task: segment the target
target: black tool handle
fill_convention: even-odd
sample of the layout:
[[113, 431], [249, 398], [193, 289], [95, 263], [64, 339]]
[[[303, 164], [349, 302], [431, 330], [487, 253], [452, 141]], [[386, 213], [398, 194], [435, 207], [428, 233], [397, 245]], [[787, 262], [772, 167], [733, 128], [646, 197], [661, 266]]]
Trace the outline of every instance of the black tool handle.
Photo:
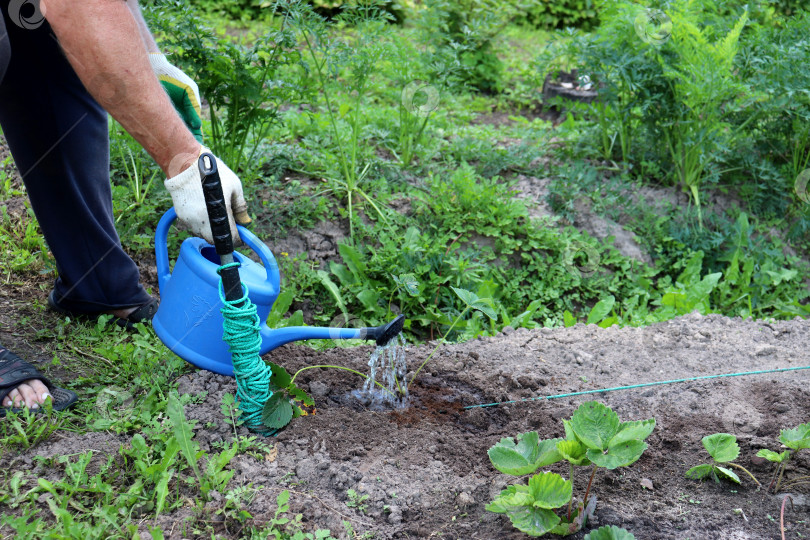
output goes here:
[[[212, 154], [207, 152], [200, 155], [198, 162], [198, 166], [201, 176], [202, 186], [216, 251], [223, 264], [233, 262], [233, 256], [234, 246], [229, 223], [228, 216], [216, 160]], [[242, 298], [242, 288], [238, 270], [236, 266], [223, 269], [221, 273], [226, 300], [232, 301]]]
[[215, 157], [209, 153], [202, 153], [198, 160], [198, 165], [202, 180], [202, 186], [204, 194], [216, 251], [220, 256], [232, 253], [234, 249], [222, 187]]

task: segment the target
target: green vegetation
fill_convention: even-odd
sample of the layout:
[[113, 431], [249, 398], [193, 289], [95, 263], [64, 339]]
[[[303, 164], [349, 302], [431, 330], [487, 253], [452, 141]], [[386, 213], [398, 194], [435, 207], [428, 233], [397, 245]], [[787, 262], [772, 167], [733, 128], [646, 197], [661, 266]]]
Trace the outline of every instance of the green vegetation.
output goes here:
[[774, 463], [777, 465], [770, 483], [768, 489], [773, 488], [774, 493], [779, 492], [782, 488], [787, 489], [791, 487], [810, 483], [810, 476], [804, 476], [793, 478], [788, 482], [782, 483], [785, 470], [788, 462], [794, 453], [802, 449], [810, 448], [810, 423], [797, 426], [797, 428], [781, 430], [779, 440], [788, 450], [779, 453], [766, 449], [759, 450], [756, 455]]
[[[569, 462], [569, 480], [564, 480], [559, 474], [548, 472], [532, 476], [527, 485], [517, 484], [508, 486], [485, 508], [489, 511], [506, 514], [516, 528], [532, 536], [541, 536], [547, 533], [566, 535], [575, 533], [582, 528], [596, 501], [595, 497], [589, 496], [594, 477], [599, 468], [612, 469], [629, 466], [640, 458], [647, 446], [644, 441], [655, 428], [655, 419], [622, 422], [614, 411], [597, 401], [583, 403], [574, 413], [570, 420], [564, 420], [565, 438], [540, 440], [537, 432], [520, 433], [516, 439], [504, 438], [487, 452], [494, 467], [503, 473], [518, 476], [534, 473], [537, 469], [562, 461]], [[573, 482], [575, 466], [587, 466], [593, 465], [586, 491], [574, 511]], [[564, 517], [554, 511], [568, 503], [567, 513]]]
[[[810, 15], [806, 1], [763, 2], [674, 0], [655, 21], [643, 5], [625, 1], [497, 2], [486, 0], [397, 1], [383, 4], [291, 1], [155, 0], [146, 14], [167, 54], [198, 83], [204, 99], [204, 140], [242, 177], [258, 236], [276, 240], [308, 232], [324, 221], [334, 229], [335, 248], [308, 245], [298, 253], [276, 253], [285, 282], [268, 321], [271, 327], [328, 323], [338, 317], [372, 327], [404, 313], [409, 340], [449, 342], [496, 334], [504, 329], [586, 324], [641, 326], [697, 311], [737, 317], [787, 319], [810, 316], [806, 283], [810, 250], [810, 205], [802, 176], [810, 166], [810, 43], [807, 39]], [[126, 442], [105, 456], [88, 453], [51, 457], [0, 477], [1, 524], [23, 538], [133, 537], [141, 522], [189, 506], [183, 535], [214, 537], [213, 518], [248, 538], [329, 538], [328, 530], [304, 534], [302, 520], [289, 512], [289, 491], [280, 491], [273, 520], [256, 524], [246, 509], [260, 486], [231, 487], [231, 459], [258, 459], [270, 449], [255, 438], [236, 435], [220, 447], [201, 450], [182, 405], [205, 396], [178, 396], [176, 380], [188, 367], [161, 345], [149, 327], [128, 334], [100, 320], [45, 322], [36, 303], [18, 316], [33, 340], [49, 342], [55, 368], [76, 375], [68, 384], [83, 397], [75, 411], [11, 414], [0, 423], [0, 448], [11, 454], [36, 446], [58, 432], [111, 431]], [[541, 441], [535, 432], [504, 439], [489, 451], [494, 466], [504, 474], [525, 475], [558, 462], [569, 462], [569, 479], [548, 472], [505, 490], [490, 508], [509, 515], [519, 529], [533, 532], [582, 527], [590, 492], [575, 501], [572, 482], [574, 467], [613, 468], [630, 465], [641, 456], [655, 421], [621, 422], [611, 410], [590, 402], [565, 423], [565, 438]], [[158, 169], [142, 149], [113, 122], [110, 127], [114, 214], [122, 242], [135, 259], [150, 264], [156, 220], [171, 205]], [[57, 270], [8, 158], [0, 169], [0, 242], [4, 284], [46, 292]], [[313, 406], [292, 377], [276, 365], [266, 424], [278, 429]], [[714, 460], [693, 469], [692, 476], [735, 479], [736, 442], [719, 433], [703, 444]], [[613, 221], [632, 233], [644, 257], [633, 258], [577, 226], [593, 218]], [[771, 485], [778, 490], [807, 481], [802, 476], [783, 482], [786, 462], [808, 443], [801, 426], [779, 436], [787, 451], [762, 450], [759, 455], [778, 464]], [[575, 69], [577, 84], [597, 94], [591, 102], [540, 103], [542, 86]], [[223, 420], [236, 429], [240, 421], [232, 395], [222, 402]], [[589, 533], [592, 539], [631, 537], [605, 528]], [[186, 233], [169, 235], [173, 254]], [[360, 510], [365, 495], [349, 496], [348, 503]]]
[[741, 483], [738, 475], [727, 467], [734, 467], [743, 471], [751, 477], [758, 486], [760, 485], [757, 479], [743, 466], [733, 462], [739, 457], [740, 450], [734, 435], [723, 433], [718, 433], [703, 437], [702, 442], [703, 446], [713, 459], [713, 463], [697, 465], [686, 472], [686, 477], [699, 480], [711, 477], [717, 484], [722, 477], [738, 484]]

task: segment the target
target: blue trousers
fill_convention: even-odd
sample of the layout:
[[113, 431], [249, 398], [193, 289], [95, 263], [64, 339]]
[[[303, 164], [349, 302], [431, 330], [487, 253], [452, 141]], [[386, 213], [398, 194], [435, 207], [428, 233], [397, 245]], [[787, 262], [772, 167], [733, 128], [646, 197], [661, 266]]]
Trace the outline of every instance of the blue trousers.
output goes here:
[[13, 21], [4, 5], [0, 31], [0, 123], [46, 241], [56, 261], [58, 276], [55, 281], [55, 299], [62, 308], [79, 313], [92, 313], [141, 305], [151, 298], [140, 284], [138, 268], [123, 249], [114, 226], [109, 170], [109, 141], [107, 114], [86, 90], [68, 61], [47, 22], [31, 17], [20, 22], [20, 13]]

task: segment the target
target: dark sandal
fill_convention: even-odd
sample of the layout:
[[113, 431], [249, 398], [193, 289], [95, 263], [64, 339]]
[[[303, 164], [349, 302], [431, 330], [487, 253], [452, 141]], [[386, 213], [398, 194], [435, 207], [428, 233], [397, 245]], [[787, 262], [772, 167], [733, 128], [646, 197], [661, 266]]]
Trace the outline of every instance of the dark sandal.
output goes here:
[[[78, 398], [76, 394], [69, 390], [56, 387], [32, 365], [24, 361], [18, 356], [0, 345], [0, 405], [9, 393], [22, 383], [32, 379], [38, 379], [47, 387], [52, 398], [52, 407], [54, 411], [60, 411], [68, 408], [77, 402]], [[9, 412], [18, 413], [24, 409], [0, 406], [0, 417], [4, 417]], [[41, 407], [37, 409], [28, 409], [32, 412], [41, 412], [45, 409]]]
[[[113, 318], [114, 322], [119, 326], [133, 331], [135, 323], [141, 323], [150, 321], [154, 316], [157, 311], [159, 304], [159, 300], [153, 297], [148, 301], [141, 305], [134, 311], [124, 318], [118, 317]], [[51, 291], [47, 300], [49, 307], [55, 312], [75, 318], [94, 319], [103, 314], [103, 312], [95, 313], [85, 313], [73, 312], [64, 308], [58, 304], [55, 298], [55, 291]]]

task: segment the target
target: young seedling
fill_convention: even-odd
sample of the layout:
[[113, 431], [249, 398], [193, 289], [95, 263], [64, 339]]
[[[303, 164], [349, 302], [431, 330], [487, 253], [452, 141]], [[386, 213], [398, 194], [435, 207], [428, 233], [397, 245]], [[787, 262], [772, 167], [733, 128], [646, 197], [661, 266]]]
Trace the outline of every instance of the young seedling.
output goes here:
[[[570, 469], [569, 482], [573, 482], [574, 466], [594, 466], [584, 497], [573, 510], [574, 500], [572, 490], [564, 501], [556, 506], [543, 506], [538, 503], [538, 497], [545, 496], [545, 492], [531, 492], [533, 481], [541, 475], [536, 475], [529, 480], [529, 486], [513, 485], [506, 489], [486, 508], [490, 511], [507, 514], [514, 525], [523, 532], [537, 536], [550, 532], [554, 534], [566, 535], [575, 533], [584, 526], [587, 517], [595, 506], [596, 499], [589, 494], [597, 468], [611, 469], [630, 465], [639, 459], [647, 446], [643, 441], [654, 429], [656, 420], [622, 422], [616, 413], [608, 407], [597, 402], [589, 402], [580, 406], [570, 420], [564, 420], [566, 438], [540, 440], [536, 432], [521, 433], [515, 439], [505, 438], [488, 450], [488, 454], [494, 467], [505, 474], [520, 475], [530, 474], [539, 468], [564, 460], [569, 462]], [[552, 511], [568, 502], [568, 509], [565, 517]], [[541, 508], [549, 512], [537, 512]]]
[[583, 403], [575, 412], [570, 421], [564, 421], [566, 439], [557, 445], [560, 452], [571, 465], [584, 465], [593, 464], [593, 469], [582, 501], [587, 504], [592, 483], [598, 468], [612, 469], [628, 466], [637, 461], [648, 447], [644, 441], [652, 432], [656, 425], [655, 418], [639, 421], [622, 422], [612, 409], [596, 401]]
[[541, 536], [547, 533], [554, 532], [556, 527], [561, 523], [562, 519], [554, 510], [563, 506], [571, 499], [573, 487], [571, 480], [565, 480], [556, 473], [547, 472], [535, 475], [529, 480], [528, 485], [511, 485], [500, 493], [498, 497], [486, 506], [486, 510], [507, 515], [514, 526], [521, 531], [532, 536]]
[[810, 483], [810, 476], [804, 476], [796, 478], [782, 486], [783, 477], [786, 466], [792, 455], [791, 450], [796, 451], [810, 447], [810, 423], [798, 425], [795, 429], [781, 430], [779, 441], [789, 449], [779, 453], [764, 449], [760, 450], [756, 455], [778, 464], [767, 489], [774, 488], [774, 493], [779, 492], [781, 487], [787, 488], [797, 485]]
[[734, 435], [723, 433], [717, 433], [703, 437], [702, 444], [713, 459], [713, 463], [703, 464], [693, 467], [686, 472], [686, 478], [701, 480], [707, 478], [711, 478], [718, 483], [722, 477], [741, 485], [740, 477], [727, 466], [738, 468], [748, 474], [759, 487], [761, 486], [757, 479], [743, 466], [732, 462], [739, 456], [740, 450]]
[[584, 540], [635, 540], [635, 536], [625, 529], [614, 526], [603, 526], [585, 535]]

